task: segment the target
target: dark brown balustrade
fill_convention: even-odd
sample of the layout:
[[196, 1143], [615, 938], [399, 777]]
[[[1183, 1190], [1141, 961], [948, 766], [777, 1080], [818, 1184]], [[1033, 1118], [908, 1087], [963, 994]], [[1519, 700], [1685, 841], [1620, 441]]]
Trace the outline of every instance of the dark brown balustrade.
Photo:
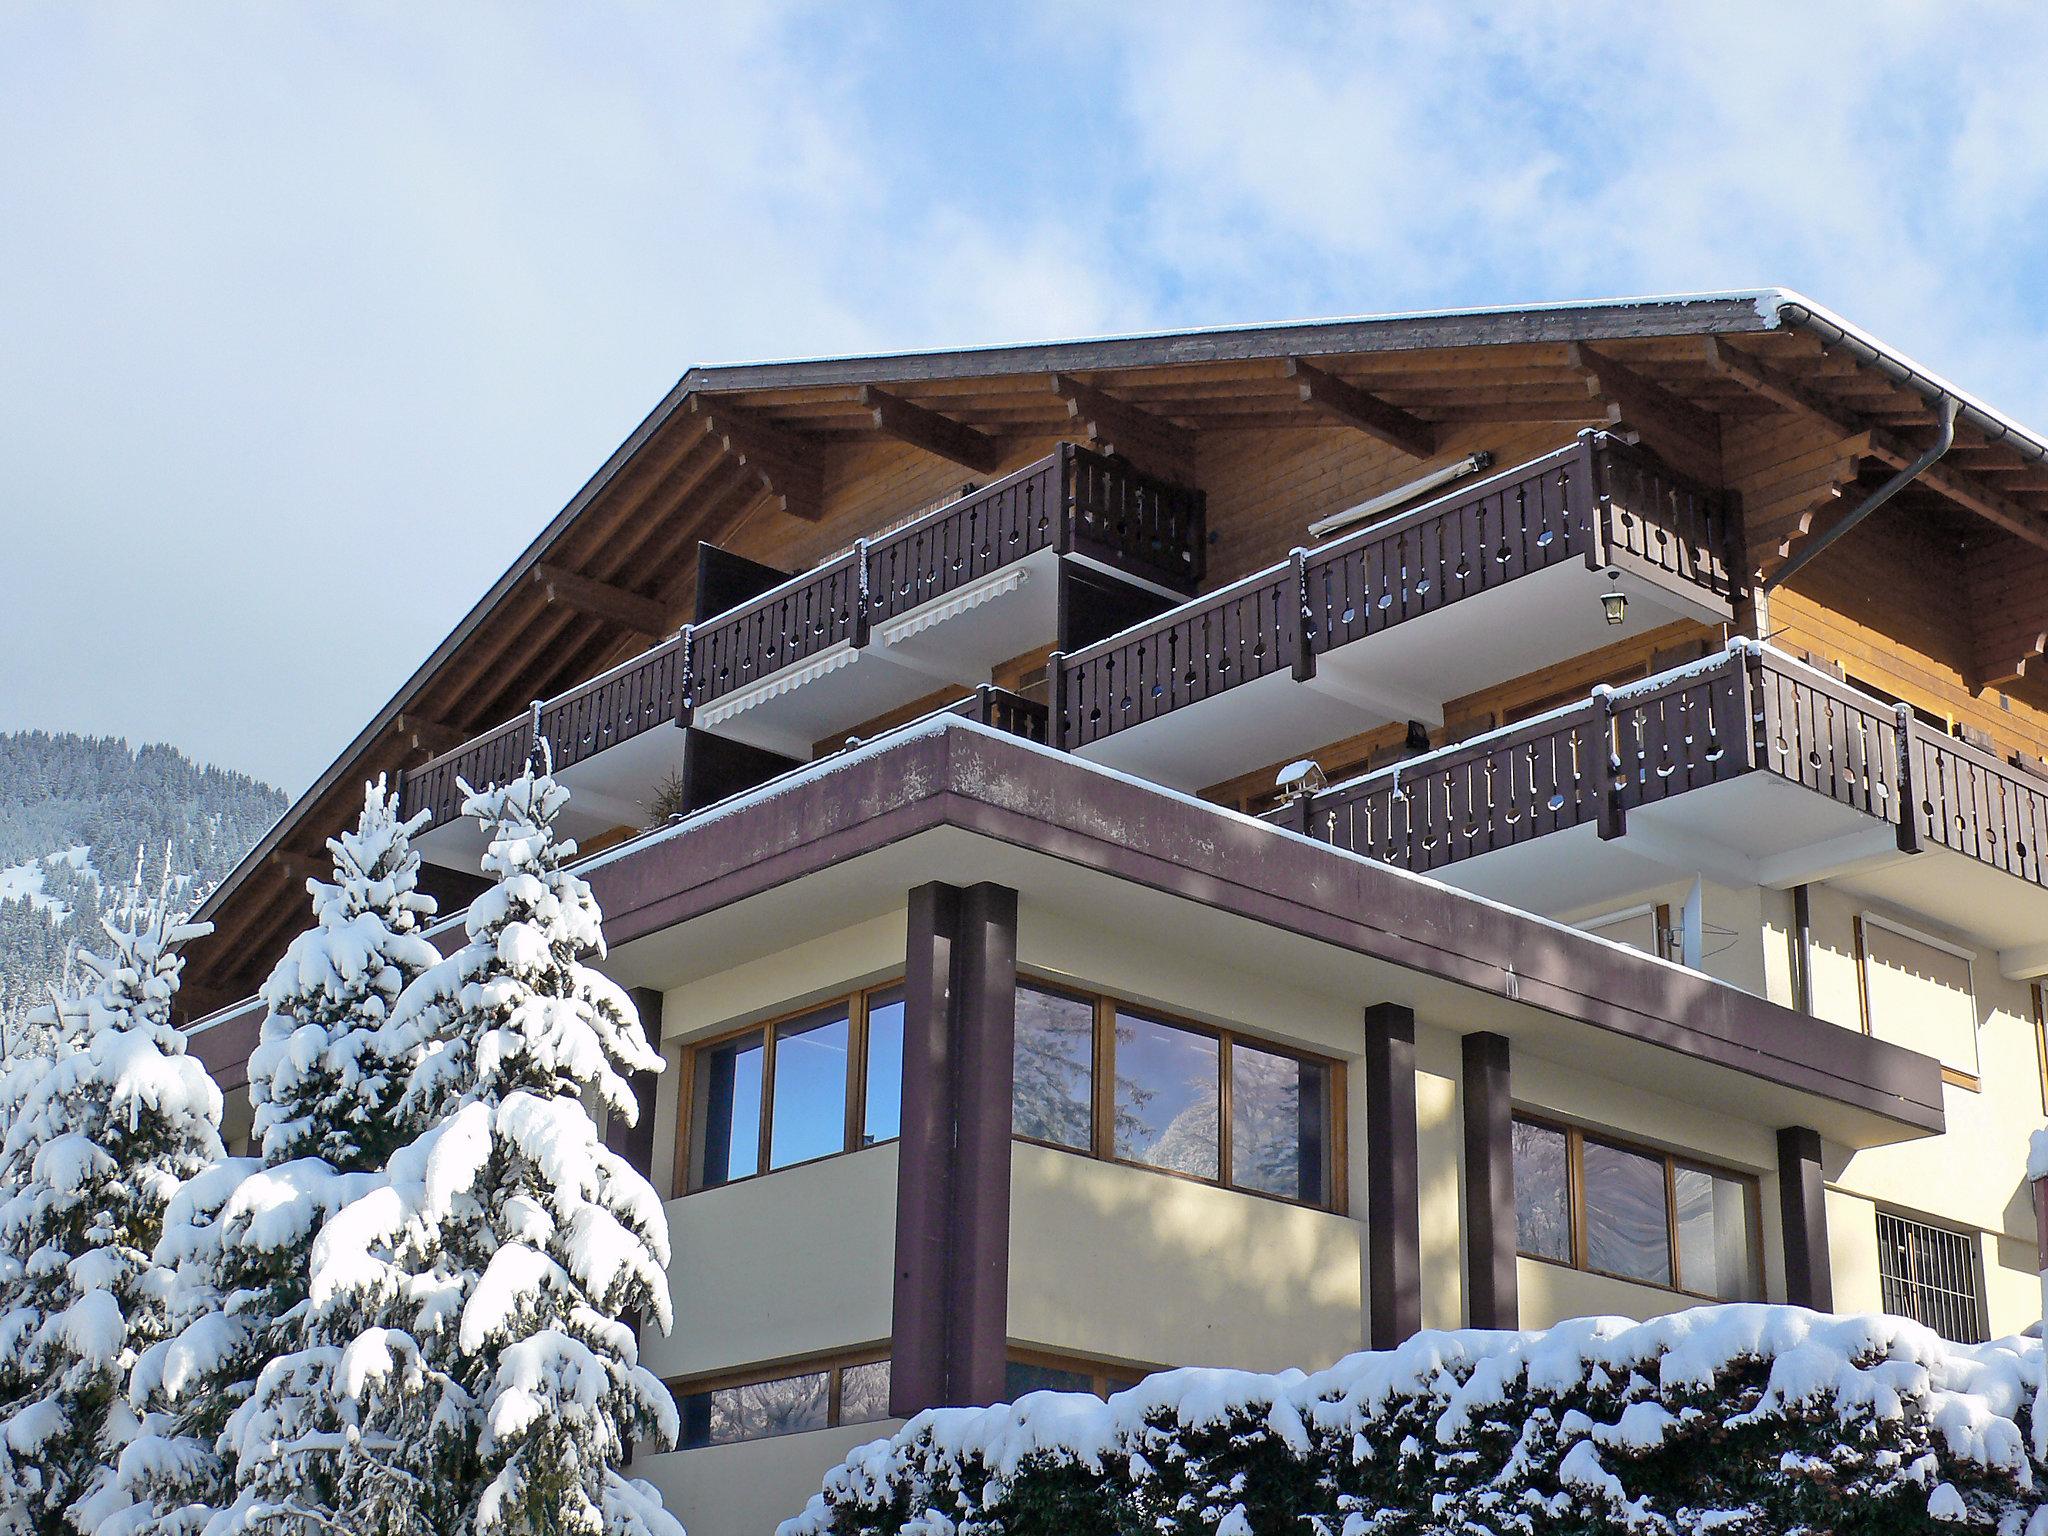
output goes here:
[[1143, 474], [1122, 460], [1065, 443], [1042, 460], [881, 537], [861, 543], [837, 559], [693, 629], [691, 635], [686, 710], [703, 706], [842, 642], [865, 646], [870, 627], [930, 602], [1042, 550], [1078, 553], [1179, 591], [1191, 591], [1203, 574], [1206, 538], [1203, 494]]
[[[910, 611], [1042, 550], [1077, 553], [1175, 590], [1191, 591], [1203, 573], [1206, 542], [1203, 494], [1142, 474], [1123, 460], [1063, 444], [1041, 460], [819, 566], [656, 646], [542, 706], [541, 725], [557, 767], [567, 767], [653, 726], [688, 721], [693, 709], [844, 642], [864, 645], [871, 625]], [[459, 779], [479, 788], [518, 774], [532, 745], [531, 717], [523, 715], [404, 775], [402, 797], [408, 813], [425, 807], [439, 824], [460, 815]], [[984, 721], [1040, 742], [1047, 738], [1025, 700], [983, 706], [1004, 716]]]
[[2037, 885], [2048, 886], [2041, 850], [2048, 839], [2048, 785], [1930, 727], [1903, 710], [1751, 644], [1627, 688], [1602, 692], [1536, 719], [1339, 784], [1267, 813], [1265, 819], [1383, 862], [1423, 872], [1579, 825], [1595, 824], [1604, 838], [1624, 835], [1628, 813], [1641, 806], [1753, 772], [1769, 771], [1896, 828], [1900, 848], [1944, 846]]
[[1730, 520], [1720, 498], [1663, 466], [1654, 456], [1607, 433], [1587, 431], [1566, 447], [1254, 575], [1061, 660], [1056, 699], [1061, 746], [1074, 749], [1284, 668], [1310, 676], [1318, 655], [1534, 572], [1572, 560], [1593, 568], [1613, 563], [1660, 582], [1730, 600], [1735, 589]]

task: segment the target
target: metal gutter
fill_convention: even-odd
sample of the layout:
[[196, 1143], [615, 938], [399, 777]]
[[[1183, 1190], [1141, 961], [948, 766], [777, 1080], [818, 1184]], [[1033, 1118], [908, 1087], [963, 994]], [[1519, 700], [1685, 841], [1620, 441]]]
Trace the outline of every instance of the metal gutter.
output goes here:
[[2048, 440], [1906, 356], [1893, 351], [1839, 317], [1795, 293], [1780, 291], [1764, 301], [1767, 313], [1778, 323], [1810, 331], [1829, 346], [1847, 352], [1861, 364], [1879, 371], [1939, 408], [1944, 399], [1957, 401], [1960, 422], [1993, 443], [2005, 446], [2034, 462], [2048, 462]]

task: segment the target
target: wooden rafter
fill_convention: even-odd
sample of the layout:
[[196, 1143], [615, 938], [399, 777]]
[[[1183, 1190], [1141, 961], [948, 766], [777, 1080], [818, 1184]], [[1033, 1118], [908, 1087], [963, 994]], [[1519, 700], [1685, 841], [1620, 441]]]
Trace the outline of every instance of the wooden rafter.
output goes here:
[[1587, 397], [1606, 403], [1610, 423], [1624, 423], [1650, 434], [1653, 438], [1676, 439], [1710, 461], [1717, 461], [1720, 453], [1720, 423], [1718, 417], [1683, 398], [1610, 355], [1575, 342], [1567, 348], [1567, 365], [1582, 375]]
[[405, 751], [424, 754], [430, 757], [439, 756], [461, 745], [474, 733], [463, 728], [413, 713], [401, 713], [393, 725]]
[[[1703, 338], [1703, 349], [1711, 366], [1788, 409], [1807, 413], [1846, 435], [1868, 432], [1872, 456], [1898, 469], [1913, 463], [1921, 450], [1888, 431], [1874, 428], [1850, 411], [1819, 396], [1793, 377], [1746, 352], [1725, 345], [1716, 337]], [[2033, 545], [2048, 550], [2048, 519], [1991, 488], [1971, 473], [1937, 462], [1922, 473], [1918, 482]]]
[[1111, 395], [1071, 375], [1056, 373], [1049, 376], [1053, 393], [1066, 403], [1069, 419], [1081, 424], [1088, 439], [1107, 450], [1134, 444], [1142, 451], [1147, 448], [1181, 461], [1193, 456], [1194, 438], [1190, 430]]
[[544, 561], [532, 569], [532, 582], [543, 591], [549, 604], [557, 603], [603, 619], [650, 638], [660, 638], [676, 626], [663, 604], [609, 582], [601, 581]]
[[331, 863], [291, 849], [281, 847], [270, 851], [267, 862], [279, 870], [296, 888], [309, 878], [332, 882], [334, 871]]
[[692, 395], [689, 410], [702, 423], [705, 435], [717, 443], [724, 453], [752, 469], [778, 509], [811, 522], [822, 517], [823, 477], [814, 446], [801, 436], [726, 403]]
[[860, 404], [868, 409], [875, 429], [933, 455], [986, 474], [994, 471], [1003, 458], [1003, 447], [988, 434], [884, 390], [864, 384], [857, 393]]
[[1363, 432], [1418, 459], [1430, 458], [1437, 452], [1438, 432], [1434, 425], [1349, 382], [1300, 359], [1291, 357], [1285, 364], [1286, 377], [1295, 380], [1300, 400], [1340, 423]]

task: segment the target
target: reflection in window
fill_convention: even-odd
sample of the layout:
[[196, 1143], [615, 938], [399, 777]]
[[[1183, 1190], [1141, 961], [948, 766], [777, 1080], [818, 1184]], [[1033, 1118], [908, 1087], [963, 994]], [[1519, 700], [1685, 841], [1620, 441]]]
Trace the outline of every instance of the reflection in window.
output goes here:
[[1086, 1151], [1092, 1146], [1093, 1039], [1095, 1010], [1091, 1001], [1020, 984], [1016, 993], [1013, 1100], [1013, 1130], [1016, 1135]]
[[1011, 1402], [1031, 1392], [1047, 1391], [1087, 1393], [1094, 1390], [1093, 1379], [1089, 1373], [1036, 1363], [1013, 1360], [1007, 1363], [1005, 1374], [1005, 1392]]
[[1725, 1300], [1749, 1300], [1762, 1295], [1755, 1241], [1756, 1183], [1746, 1175], [1680, 1162], [1669, 1154], [1598, 1139], [1574, 1129], [1516, 1118], [1512, 1126], [1518, 1250], [1528, 1256]]
[[1679, 1271], [1686, 1288], [1731, 1300], [1755, 1300], [1750, 1252], [1751, 1228], [1747, 1182], [1708, 1170], [1680, 1165], [1674, 1168], [1673, 1180], [1679, 1255]]
[[866, 1146], [896, 1138], [900, 1133], [904, 1007], [900, 989], [871, 999], [868, 1004], [864, 1120], [861, 1144]]
[[780, 1168], [845, 1150], [846, 1102], [851, 1025], [843, 1011], [776, 1029], [770, 1167]]
[[679, 1448], [687, 1449], [731, 1444], [849, 1424], [869, 1423], [889, 1417], [890, 1361], [886, 1359], [816, 1369], [766, 1380], [679, 1393], [676, 1397], [681, 1425]]
[[764, 1049], [762, 1034], [755, 1032], [699, 1053], [699, 1097], [705, 1108], [701, 1183], [708, 1188], [758, 1173]]
[[1589, 1139], [1584, 1142], [1583, 1164], [1587, 1267], [1621, 1277], [1663, 1285], [1672, 1283], [1664, 1160]]
[[681, 1399], [682, 1435], [680, 1443], [684, 1448], [729, 1444], [824, 1428], [828, 1425], [830, 1372], [820, 1371], [687, 1395]]
[[1012, 1402], [1033, 1391], [1091, 1393], [1099, 1398], [1134, 1387], [1153, 1367], [1110, 1366], [1082, 1360], [1062, 1360], [1058, 1358], [1012, 1358], [1006, 1364], [1005, 1397]]
[[1220, 1045], [1218, 1038], [1119, 1011], [1116, 1022], [1115, 1155], [1120, 1158], [1211, 1180], [1218, 1176]]
[[1327, 1069], [1321, 1065], [1231, 1041], [1231, 1182], [1238, 1187], [1297, 1200], [1321, 1202], [1326, 1194], [1322, 1154]]
[[1516, 1204], [1517, 1248], [1524, 1253], [1562, 1263], [1572, 1262], [1572, 1245], [1567, 1133], [1558, 1128], [1517, 1120], [1512, 1125], [1513, 1172]]
[[841, 1424], [869, 1423], [889, 1417], [891, 1363], [887, 1359], [844, 1367], [840, 1374], [840, 1402], [837, 1422]]

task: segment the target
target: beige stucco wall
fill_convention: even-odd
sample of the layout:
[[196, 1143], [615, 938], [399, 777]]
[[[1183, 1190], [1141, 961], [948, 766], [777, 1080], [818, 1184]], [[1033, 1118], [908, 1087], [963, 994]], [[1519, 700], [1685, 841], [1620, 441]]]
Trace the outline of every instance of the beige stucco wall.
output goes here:
[[1362, 1346], [1363, 1298], [1358, 1226], [1350, 1218], [1022, 1142], [1014, 1147], [1011, 1232], [1010, 1327], [1012, 1339], [1038, 1348], [1143, 1364], [1228, 1366], [1263, 1370], [1324, 1365]]
[[666, 1508], [680, 1519], [691, 1536], [770, 1536], [779, 1522], [800, 1513], [811, 1496], [820, 1490], [825, 1474], [853, 1448], [892, 1433], [901, 1421], [882, 1421], [743, 1443], [662, 1454], [635, 1460], [630, 1474], [650, 1481], [661, 1491]]
[[1878, 1307], [1874, 1214], [1880, 1204], [1914, 1216], [1978, 1231], [1989, 1326], [1993, 1335], [2017, 1330], [2040, 1318], [2039, 1282], [2034, 1268], [2035, 1228], [2024, 1176], [2028, 1136], [2043, 1123], [2041, 1072], [2034, 1030], [2030, 984], [2001, 977], [1994, 953], [1960, 934], [1823, 887], [1810, 892], [1815, 1013], [1846, 1028], [1863, 1027], [1854, 934], [1856, 913], [1873, 912], [1979, 953], [1970, 971], [1978, 1021], [1979, 1088], [1950, 1085], [1944, 1090], [1945, 1135], [1856, 1153], [1830, 1152], [1830, 1247], [1836, 1262], [1837, 1308]]
[[1701, 1304], [1696, 1299], [1657, 1287], [1642, 1285], [1526, 1257], [1517, 1259], [1517, 1278], [1521, 1328], [1540, 1330], [1567, 1318], [1610, 1315], [1641, 1320]]
[[886, 1340], [891, 1335], [897, 1149], [892, 1143], [672, 1200], [667, 1204], [672, 1250], [670, 1277], [676, 1327], [668, 1338], [648, 1337], [645, 1363], [663, 1377], [695, 1375]]

